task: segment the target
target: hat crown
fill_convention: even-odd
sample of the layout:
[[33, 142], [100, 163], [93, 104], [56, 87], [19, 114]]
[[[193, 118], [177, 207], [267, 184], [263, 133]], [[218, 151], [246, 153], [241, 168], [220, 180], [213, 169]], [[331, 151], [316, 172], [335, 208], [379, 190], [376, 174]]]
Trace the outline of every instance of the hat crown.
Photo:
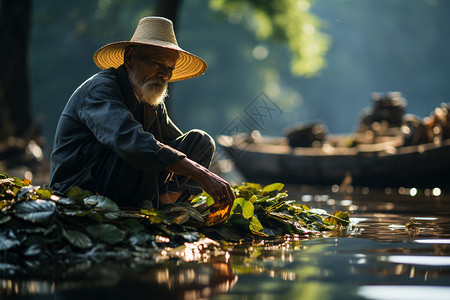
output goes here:
[[159, 41], [165, 43], [173, 44], [177, 48], [179, 47], [176, 39], [173, 27], [173, 23], [168, 19], [161, 17], [147, 17], [140, 20], [136, 29], [131, 39], [131, 42], [148, 43], [154, 41]]

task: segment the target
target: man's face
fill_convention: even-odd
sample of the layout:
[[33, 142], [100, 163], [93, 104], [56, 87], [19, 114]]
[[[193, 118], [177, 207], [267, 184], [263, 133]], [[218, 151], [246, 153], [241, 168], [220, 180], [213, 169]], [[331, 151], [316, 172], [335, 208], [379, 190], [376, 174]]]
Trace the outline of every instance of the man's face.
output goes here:
[[129, 73], [129, 77], [133, 87], [139, 99], [153, 105], [155, 105], [164, 100], [164, 98], [167, 94], [167, 84], [170, 79], [178, 57], [178, 53], [173, 50], [155, 47], [139, 46], [140, 47], [135, 47], [125, 55], [125, 63]]

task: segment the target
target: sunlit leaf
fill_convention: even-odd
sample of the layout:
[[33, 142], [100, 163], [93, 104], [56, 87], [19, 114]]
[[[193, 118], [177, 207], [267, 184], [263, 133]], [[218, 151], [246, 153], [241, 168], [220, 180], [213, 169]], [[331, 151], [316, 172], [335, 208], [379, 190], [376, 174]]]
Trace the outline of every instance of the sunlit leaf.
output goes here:
[[68, 229], [68, 230], [63, 231], [63, 236], [74, 246], [80, 248], [88, 248], [93, 246], [92, 240], [85, 234], [79, 231], [75, 230]]
[[226, 221], [231, 212], [232, 207], [228, 203], [228, 202], [223, 200], [216, 203], [214, 203], [210, 208], [210, 214], [207, 216], [205, 224], [207, 226], [211, 226], [216, 225], [222, 223]]
[[258, 219], [257, 217], [253, 216], [250, 221], [249, 229], [254, 231], [259, 232], [263, 230], [264, 229], [261, 223]]
[[279, 183], [273, 183], [268, 185], [263, 188], [263, 193], [268, 193], [266, 194], [276, 191], [281, 191], [283, 189], [284, 185], [285, 184]]
[[339, 226], [344, 226], [348, 225], [350, 221], [349, 218], [349, 214], [348, 212], [338, 211], [340, 210], [336, 211], [325, 220], [327, 220], [332, 224]]
[[261, 185], [256, 183], [244, 182], [243, 185], [246, 186], [250, 187], [258, 191], [262, 189], [262, 186]]
[[253, 205], [258, 199], [258, 197], [256, 195], [252, 195], [248, 201], [250, 201]]
[[253, 204], [249, 201], [244, 201], [242, 208], [243, 212], [242, 213], [245, 218], [249, 218], [253, 217], [254, 213], [254, 208]]
[[22, 219], [30, 222], [43, 223], [47, 222], [52, 217], [56, 210], [56, 206], [54, 202], [46, 200], [37, 200], [33, 201], [29, 201], [27, 202], [23, 201], [16, 204], [14, 208], [15, 210], [14, 212], [15, 216]]
[[191, 203], [204, 202], [202, 201], [206, 202], [206, 205], [209, 206], [213, 205], [214, 203], [214, 199], [205, 192], [202, 192], [202, 193], [198, 195], [191, 200]]
[[40, 199], [48, 200], [50, 199], [52, 195], [52, 191], [46, 188], [40, 188], [36, 190], [37, 195], [41, 198]]

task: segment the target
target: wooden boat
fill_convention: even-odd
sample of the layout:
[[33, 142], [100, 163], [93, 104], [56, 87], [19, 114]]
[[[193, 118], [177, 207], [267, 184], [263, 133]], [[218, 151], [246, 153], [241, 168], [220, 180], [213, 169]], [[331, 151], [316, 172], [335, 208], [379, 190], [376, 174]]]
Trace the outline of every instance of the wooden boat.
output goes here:
[[[401, 141], [399, 137], [393, 137], [377, 144], [360, 144], [352, 147], [340, 146], [334, 146], [326, 143], [319, 147], [290, 147], [286, 137], [264, 137], [240, 134], [235, 136], [219, 136], [216, 141], [234, 161], [236, 168], [250, 181], [272, 182], [277, 181], [300, 184], [329, 185], [347, 183], [357, 186], [392, 187], [440, 188], [446, 190], [450, 189], [450, 139], [442, 140], [439, 144], [434, 143], [406, 146], [401, 146]], [[347, 137], [335, 137], [335, 140], [345, 140]]]
[[360, 186], [433, 188], [450, 189], [450, 104], [443, 103], [441, 107], [434, 110], [431, 115], [423, 120], [411, 115], [405, 115], [406, 100], [402, 98], [400, 93], [396, 92], [383, 97], [378, 94], [372, 95], [373, 107], [369, 110], [365, 110], [361, 116], [359, 125], [355, 133], [344, 136], [328, 136], [324, 125], [320, 123], [291, 129], [285, 137], [262, 137], [256, 132], [231, 136], [218, 136], [217, 141], [234, 161], [235, 165], [248, 180], [259, 181], [281, 181], [287, 183], [324, 185], [349, 184]]

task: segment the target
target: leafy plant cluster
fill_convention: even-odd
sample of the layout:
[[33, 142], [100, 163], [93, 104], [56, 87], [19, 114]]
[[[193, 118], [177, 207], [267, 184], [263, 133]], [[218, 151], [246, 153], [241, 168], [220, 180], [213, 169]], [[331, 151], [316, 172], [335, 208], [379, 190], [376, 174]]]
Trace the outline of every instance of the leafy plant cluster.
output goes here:
[[[332, 215], [321, 209], [312, 209], [305, 205], [301, 204], [297, 204], [295, 200], [288, 200], [288, 194], [285, 192], [281, 192], [284, 187], [283, 183], [274, 183], [263, 187], [259, 184], [253, 183], [245, 183], [242, 185], [233, 187], [235, 193], [237, 197], [234, 202], [230, 214], [225, 223], [220, 226], [213, 229], [207, 227], [202, 231], [210, 234], [216, 234], [215, 238], [218, 238], [229, 241], [237, 241], [243, 236], [255, 238], [270, 238], [279, 237], [285, 235], [317, 235], [324, 231], [338, 230], [349, 225], [349, 216], [348, 212], [336, 211]], [[194, 206], [204, 202], [209, 206], [215, 201], [204, 192], [192, 200]]]
[[[335, 229], [348, 224], [348, 213], [338, 212], [331, 215], [323, 211], [296, 204], [294, 200], [287, 200], [287, 194], [281, 191], [284, 186], [280, 182], [263, 187], [259, 184], [249, 183], [233, 187], [237, 196], [231, 209], [217, 204], [209, 195], [203, 193], [195, 197], [191, 203], [181, 203], [166, 205], [158, 209], [140, 209], [130, 210], [120, 209], [115, 202], [106, 197], [88, 192], [75, 187], [69, 190], [67, 195], [58, 195], [48, 187], [33, 186], [29, 181], [9, 176], [0, 172], [0, 250], [9, 258], [33, 257], [40, 258], [72, 258], [82, 255], [91, 257], [104, 256], [150, 258], [158, 251], [168, 247], [174, 248], [184, 244], [198, 241], [205, 237], [232, 242], [279, 237], [288, 234], [312, 234]], [[218, 224], [212, 221], [218, 214], [223, 220]]]

